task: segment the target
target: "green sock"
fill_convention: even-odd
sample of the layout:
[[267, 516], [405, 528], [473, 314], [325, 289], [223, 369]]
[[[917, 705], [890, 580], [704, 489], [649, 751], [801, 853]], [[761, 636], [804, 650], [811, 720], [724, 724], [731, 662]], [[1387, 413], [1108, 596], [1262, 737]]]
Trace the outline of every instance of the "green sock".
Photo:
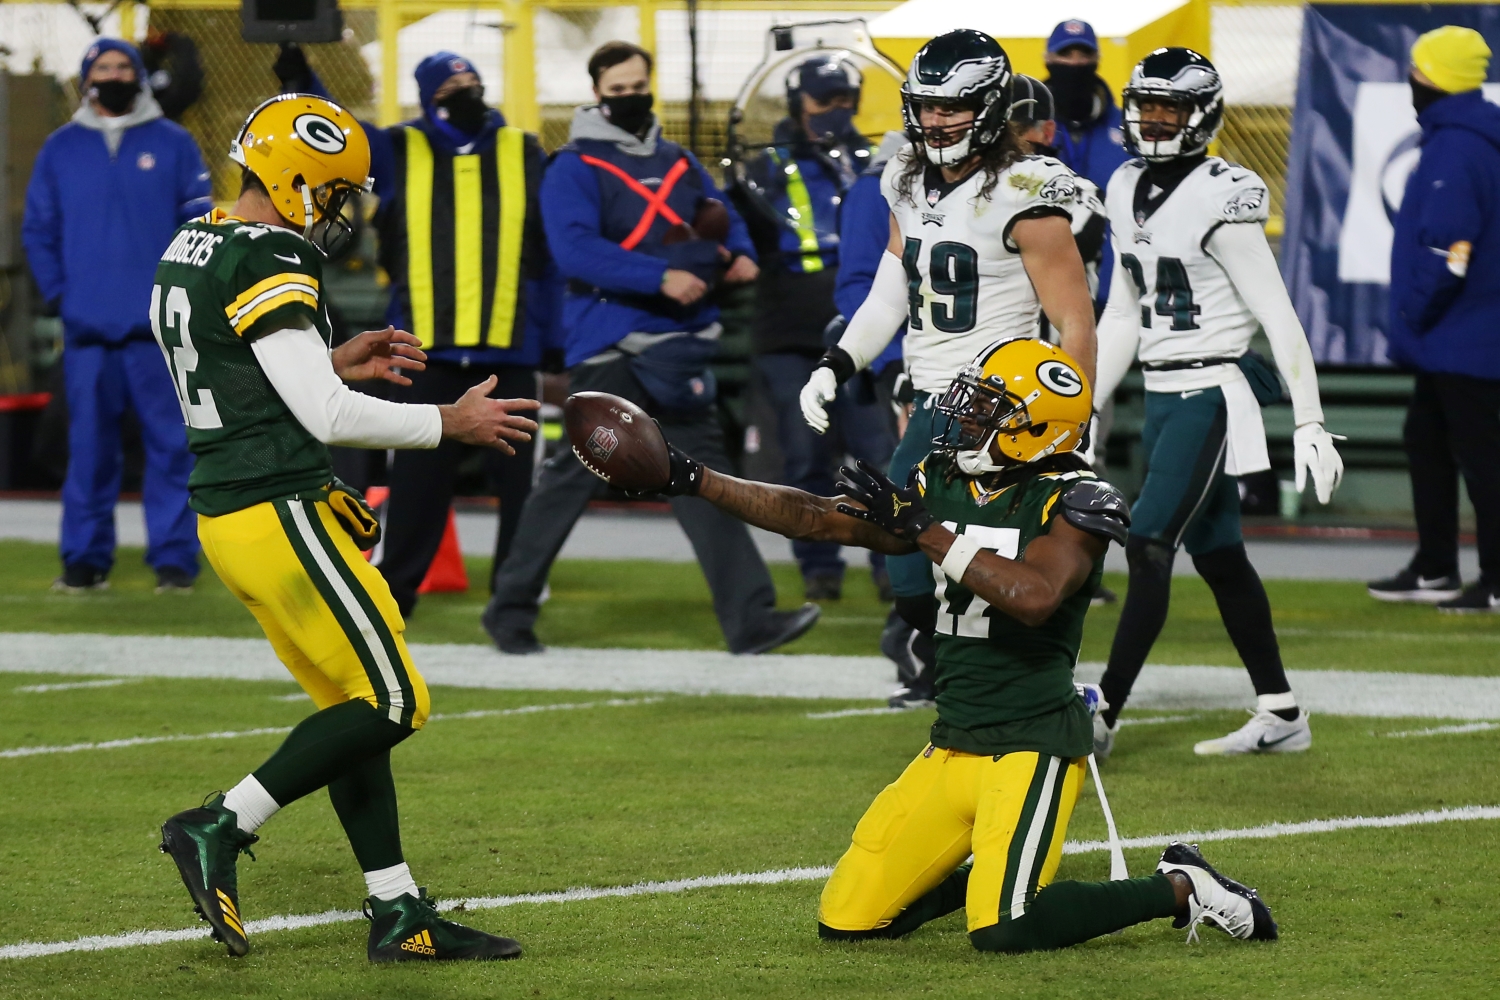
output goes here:
[[1166, 875], [1154, 874], [1148, 877], [1102, 882], [1057, 882], [1038, 893], [1022, 917], [1015, 919], [1002, 918], [999, 923], [971, 932], [971, 940], [976, 948], [987, 951], [1016, 952], [1062, 948], [1139, 923], [1176, 914], [1177, 906], [1174, 885]]
[[396, 793], [390, 767], [390, 753], [385, 751], [363, 762], [328, 785], [329, 796], [362, 870], [366, 872], [379, 871], [400, 864], [404, 861], [401, 845]]
[[372, 757], [387, 752], [415, 731], [392, 721], [364, 700], [352, 700], [317, 712], [297, 725], [273, 755], [253, 775], [277, 803], [283, 807], [341, 777]]

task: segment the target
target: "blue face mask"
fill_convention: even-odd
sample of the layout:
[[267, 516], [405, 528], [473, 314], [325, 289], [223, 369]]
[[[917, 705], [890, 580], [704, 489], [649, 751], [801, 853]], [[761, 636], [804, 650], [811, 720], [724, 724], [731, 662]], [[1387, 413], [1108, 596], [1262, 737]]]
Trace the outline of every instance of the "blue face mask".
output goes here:
[[808, 115], [808, 129], [811, 137], [815, 140], [834, 140], [842, 138], [853, 131], [854, 109], [834, 107], [826, 112]]

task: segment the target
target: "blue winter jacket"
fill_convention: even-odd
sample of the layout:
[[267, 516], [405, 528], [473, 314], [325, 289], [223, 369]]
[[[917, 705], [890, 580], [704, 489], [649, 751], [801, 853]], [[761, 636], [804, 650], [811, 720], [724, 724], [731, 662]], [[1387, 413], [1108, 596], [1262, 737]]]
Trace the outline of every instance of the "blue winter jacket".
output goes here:
[[[1488, 103], [1477, 90], [1440, 98], [1417, 116], [1422, 130], [1421, 160], [1409, 179], [1394, 225], [1391, 263], [1389, 357], [1398, 364], [1421, 371], [1460, 374], [1500, 380], [1500, 108]], [[1461, 241], [1471, 244], [1466, 270], [1449, 252]]]
[[[851, 318], [868, 295], [883, 255], [889, 242], [891, 210], [880, 189], [880, 178], [886, 159], [877, 159], [856, 181], [844, 198], [841, 215], [840, 238], [842, 260], [834, 291], [835, 304], [846, 319]], [[902, 362], [905, 325], [869, 367], [878, 376], [890, 364]]]
[[[846, 143], [831, 150], [820, 149], [807, 139], [800, 126], [790, 119], [783, 119], [774, 129], [772, 145], [758, 152], [750, 164], [751, 180], [777, 214], [775, 229], [776, 248], [782, 268], [798, 274], [806, 270], [801, 231], [788, 221], [795, 218], [787, 170], [794, 164], [805, 188], [822, 266], [828, 268], [839, 266], [841, 201], [869, 158], [868, 142], [855, 132]], [[760, 244], [766, 250], [767, 241]]]
[[143, 91], [127, 118], [141, 120], [120, 132], [118, 149], [111, 154], [104, 132], [94, 127], [102, 118], [85, 103], [71, 122], [49, 136], [36, 159], [27, 189], [22, 238], [28, 261], [45, 303], [57, 303], [64, 325], [65, 345], [110, 344], [151, 337], [149, 307], [157, 264], [178, 225], [212, 209], [210, 178], [194, 139], [184, 128], [164, 118], [150, 92]]
[[[680, 185], [682, 194], [693, 188], [703, 197], [725, 202], [730, 218], [730, 233], [724, 245], [732, 253], [755, 257], [744, 221], [728, 205], [724, 194], [692, 154], [659, 137], [657, 126], [641, 141], [604, 121], [595, 108], [583, 108], [576, 114], [570, 144], [556, 153], [542, 184], [541, 207], [549, 248], [563, 277], [571, 282], [563, 304], [567, 365], [571, 366], [605, 350], [633, 332], [654, 333], [701, 330], [717, 320], [720, 311], [711, 303], [692, 310], [653, 307], [669, 260], [640, 249], [626, 250], [619, 244], [646, 210], [645, 200], [607, 172], [583, 161], [581, 146], [603, 155], [607, 144], [624, 153], [613, 160], [654, 191], [663, 178], [657, 168], [686, 155], [691, 169]], [[669, 224], [658, 214], [642, 245], [660, 241]], [[680, 216], [691, 217], [694, 207], [671, 200]]]
[[[1104, 103], [1103, 111], [1094, 124], [1074, 137], [1062, 121], [1058, 121], [1054, 143], [1057, 150], [1057, 158], [1077, 174], [1093, 182], [1102, 193], [1107, 190], [1108, 182], [1117, 168], [1133, 156], [1124, 147], [1123, 119], [1121, 109], [1115, 104], [1113, 94], [1101, 79], [1095, 90]], [[1113, 268], [1114, 255], [1109, 242], [1110, 234], [1106, 228], [1106, 243], [1099, 267], [1099, 286], [1096, 301], [1101, 308], [1107, 300]]]

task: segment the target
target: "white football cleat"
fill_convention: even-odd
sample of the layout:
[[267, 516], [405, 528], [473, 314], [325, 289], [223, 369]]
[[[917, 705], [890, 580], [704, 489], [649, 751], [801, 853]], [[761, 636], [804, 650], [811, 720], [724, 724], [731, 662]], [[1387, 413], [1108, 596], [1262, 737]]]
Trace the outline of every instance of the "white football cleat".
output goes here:
[[1252, 718], [1241, 728], [1223, 737], [1196, 743], [1193, 751], [1198, 755], [1235, 755], [1251, 753], [1284, 753], [1306, 751], [1311, 745], [1312, 740], [1307, 712], [1303, 708], [1295, 721], [1285, 721], [1270, 711], [1251, 712]]
[[1254, 889], [1245, 886], [1217, 872], [1203, 857], [1196, 846], [1174, 842], [1164, 852], [1156, 870], [1160, 873], [1181, 873], [1192, 879], [1193, 889], [1188, 901], [1189, 913], [1174, 920], [1174, 927], [1188, 928], [1188, 943], [1198, 941], [1197, 929], [1200, 923], [1207, 923], [1240, 940], [1277, 940], [1278, 930], [1269, 908]]
[[1108, 726], [1101, 715], [1095, 715], [1092, 720], [1093, 728], [1093, 752], [1097, 760], [1104, 761], [1108, 759], [1112, 751], [1118, 726], [1118, 721], [1115, 727]]

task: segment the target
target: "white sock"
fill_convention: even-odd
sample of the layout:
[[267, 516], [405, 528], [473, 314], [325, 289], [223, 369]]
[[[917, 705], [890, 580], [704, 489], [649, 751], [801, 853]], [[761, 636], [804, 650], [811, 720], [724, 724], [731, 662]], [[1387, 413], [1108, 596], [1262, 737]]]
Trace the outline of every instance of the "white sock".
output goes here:
[[1289, 691], [1284, 693], [1257, 696], [1257, 711], [1282, 711], [1295, 709], [1298, 707], [1294, 693]]
[[281, 808], [252, 774], [245, 778], [225, 795], [224, 806], [235, 813], [239, 829], [247, 833], [253, 833]]
[[382, 870], [363, 872], [370, 895], [383, 901], [393, 900], [402, 895], [418, 896], [419, 891], [405, 862]]

